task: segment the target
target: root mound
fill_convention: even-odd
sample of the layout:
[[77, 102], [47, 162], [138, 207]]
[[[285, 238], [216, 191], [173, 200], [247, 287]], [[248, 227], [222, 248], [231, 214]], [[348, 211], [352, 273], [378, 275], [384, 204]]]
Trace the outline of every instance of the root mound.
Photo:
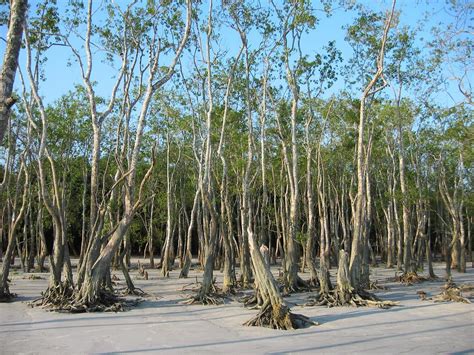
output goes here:
[[53, 287], [50, 286], [46, 291], [42, 292], [42, 297], [28, 304], [32, 307], [38, 307], [53, 311], [71, 313], [98, 312], [119, 312], [128, 310], [132, 307], [137, 305], [142, 300], [127, 300], [119, 297], [113, 293], [105, 291], [100, 291], [97, 301], [93, 303], [85, 303], [77, 301], [74, 288], [66, 284], [61, 284]]
[[124, 296], [131, 296], [146, 297], [150, 297], [151, 295], [147, 293], [140, 288], [136, 287], [132, 288], [134, 289], [127, 288], [123, 290], [121, 294]]
[[191, 304], [212, 305], [220, 305], [224, 303], [225, 295], [221, 294], [213, 293], [209, 293], [207, 294], [201, 295], [197, 295], [192, 297], [187, 300], [182, 302], [182, 304], [193, 305]]
[[471, 301], [461, 293], [467, 289], [462, 286], [458, 287], [451, 279], [443, 286], [443, 291], [439, 294], [435, 296], [431, 297], [427, 297], [426, 293], [423, 291], [419, 291], [417, 292], [419, 296], [422, 300], [431, 300], [435, 302], [458, 302], [470, 304]]
[[[227, 295], [223, 293], [216, 285], [216, 280], [214, 279], [211, 285], [209, 292], [205, 292], [202, 288], [202, 284], [200, 287], [196, 281], [196, 287], [192, 288], [193, 291], [197, 291], [197, 295], [191, 297], [180, 303], [190, 305], [194, 304], [209, 305], [218, 305], [223, 304], [225, 299]], [[188, 286], [193, 285], [190, 284], [183, 286], [182, 291], [186, 290]]]
[[414, 284], [423, 282], [433, 280], [432, 278], [427, 278], [419, 275], [415, 272], [410, 272], [408, 273], [404, 273], [400, 275], [396, 275], [391, 281], [397, 282], [407, 285], [405, 286], [410, 286]]
[[304, 328], [318, 324], [307, 317], [303, 315], [291, 313], [286, 305], [281, 305], [277, 307], [272, 307], [270, 303], [266, 303], [255, 317], [244, 323], [245, 326], [257, 326], [282, 330], [288, 330]]
[[310, 298], [303, 306], [325, 306], [329, 308], [343, 306], [366, 307], [375, 307], [385, 309], [387, 309], [400, 304], [398, 302], [381, 300], [373, 294], [363, 290], [356, 291], [352, 289], [344, 292], [337, 288], [325, 293], [321, 293], [315, 297]]
[[325, 292], [320, 292], [318, 296], [314, 298], [310, 298], [308, 302], [303, 306], [325, 306], [329, 307], [346, 306], [350, 306], [361, 307], [365, 306], [372, 307], [376, 307], [386, 309], [398, 305], [398, 302], [388, 301], [384, 301], [380, 299], [373, 294], [361, 289], [355, 289], [351, 285], [349, 276], [348, 255], [344, 250], [340, 250], [339, 255], [339, 265], [338, 267], [336, 287]]

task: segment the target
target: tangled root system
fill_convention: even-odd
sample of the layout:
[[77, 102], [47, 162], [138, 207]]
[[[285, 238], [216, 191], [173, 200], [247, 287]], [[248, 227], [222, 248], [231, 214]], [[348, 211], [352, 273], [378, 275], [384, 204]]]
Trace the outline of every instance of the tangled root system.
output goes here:
[[396, 282], [397, 282], [410, 286], [414, 284], [432, 280], [432, 279], [424, 277], [419, 275], [415, 272], [410, 272], [408, 273], [404, 273], [400, 275], [396, 275], [394, 279], [391, 279]]
[[384, 301], [380, 299], [373, 294], [361, 289], [356, 289], [351, 286], [349, 275], [348, 258], [348, 254], [342, 249], [339, 254], [339, 263], [337, 277], [337, 285], [334, 289], [330, 289], [325, 292], [320, 292], [318, 296], [314, 298], [310, 298], [304, 306], [321, 306], [334, 307], [341, 306], [370, 307], [376, 307], [386, 309], [398, 305], [398, 302], [388, 301]]
[[140, 299], [132, 300], [126, 300], [117, 296], [113, 293], [105, 291], [100, 291], [97, 301], [91, 304], [82, 303], [76, 300], [76, 294], [74, 288], [67, 284], [57, 284], [59, 285], [49, 287], [46, 291], [42, 292], [42, 297], [33, 301], [29, 304], [32, 307], [40, 307], [52, 311], [71, 313], [98, 312], [119, 312], [128, 310], [132, 307], [137, 305], [141, 301]]
[[443, 289], [441, 293], [437, 295], [432, 297], [428, 297], [424, 291], [418, 291], [417, 293], [422, 300], [431, 300], [435, 302], [458, 302], [470, 304], [472, 302], [462, 294], [463, 291], [467, 291], [474, 288], [471, 286], [466, 287], [464, 286], [458, 286], [450, 279], [443, 287]]
[[246, 295], [238, 299], [238, 302], [243, 303], [244, 307], [248, 308], [253, 309], [258, 307], [258, 300], [256, 292], [255, 293], [248, 295]]
[[152, 296], [141, 289], [137, 287], [132, 288], [134, 289], [126, 288], [121, 294], [124, 296], [132, 296], [147, 297]]
[[280, 305], [274, 308], [268, 301], [255, 317], [244, 323], [245, 326], [256, 326], [265, 327], [273, 329], [287, 330], [305, 328], [314, 325], [319, 325], [307, 317], [303, 315], [291, 313], [286, 305]]
[[181, 303], [189, 305], [195, 304], [208, 305], [220, 305], [224, 303], [225, 296], [221, 294], [206, 294], [204, 295], [198, 295], [194, 296], [183, 302]]
[[400, 304], [398, 302], [381, 300], [373, 294], [363, 290], [356, 291], [352, 289], [344, 292], [336, 288], [326, 293], [321, 293], [315, 297], [309, 299], [303, 306], [325, 306], [330, 308], [333, 307], [347, 306], [362, 307], [375, 307], [385, 309], [387, 309]]
[[[217, 287], [215, 278], [211, 285], [209, 292], [205, 292], [202, 288], [202, 284], [196, 281], [195, 284], [190, 284], [183, 286], [182, 291], [191, 290], [198, 293], [197, 294], [180, 303], [190, 305], [194, 304], [209, 305], [218, 305], [223, 304], [225, 299], [227, 295], [223, 293], [221, 289]], [[194, 285], [194, 287], [190, 288], [188, 287]]]

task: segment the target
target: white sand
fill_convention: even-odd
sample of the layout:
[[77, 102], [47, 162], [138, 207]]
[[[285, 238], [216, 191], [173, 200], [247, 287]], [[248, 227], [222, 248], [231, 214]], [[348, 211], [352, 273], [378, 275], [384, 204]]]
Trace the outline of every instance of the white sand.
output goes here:
[[[418, 354], [449, 353], [474, 353], [474, 304], [438, 303], [419, 300], [416, 291], [423, 290], [432, 295], [440, 291], [443, 281], [408, 286], [382, 281], [394, 275], [394, 271], [375, 268], [372, 273], [372, 279], [380, 279], [381, 283], [390, 287], [388, 291], [376, 291], [382, 298], [399, 301], [401, 306], [386, 310], [371, 308], [358, 308], [292, 307], [293, 311], [310, 317], [322, 325], [294, 331], [283, 331], [241, 326], [257, 311], [245, 309], [239, 302], [231, 300], [220, 306], [183, 305], [178, 303], [191, 293], [182, 291], [183, 286], [200, 278], [200, 272], [192, 271], [191, 277], [185, 280], [177, 278], [179, 271], [172, 271], [169, 279], [162, 278], [159, 270], [149, 270], [150, 279], [146, 281], [138, 278], [136, 272], [132, 272], [136, 285], [154, 296], [128, 312], [112, 313], [65, 314], [30, 308], [26, 302], [38, 297], [47, 285], [47, 274], [40, 274], [44, 280], [28, 280], [19, 272], [13, 272], [11, 290], [20, 296], [14, 303], [0, 303], [0, 354], [25, 353], [57, 354], [80, 353], [163, 353], [177, 354], [186, 353], [229, 353], [368, 353], [387, 354], [414, 353]], [[474, 284], [474, 270], [469, 268], [466, 274], [453, 273], [455, 282]], [[301, 303], [308, 297], [308, 293], [295, 295], [286, 299], [290, 304]], [[436, 272], [438, 276], [444, 275], [441, 264], [436, 264]], [[122, 281], [123, 277], [119, 271], [114, 272]]]

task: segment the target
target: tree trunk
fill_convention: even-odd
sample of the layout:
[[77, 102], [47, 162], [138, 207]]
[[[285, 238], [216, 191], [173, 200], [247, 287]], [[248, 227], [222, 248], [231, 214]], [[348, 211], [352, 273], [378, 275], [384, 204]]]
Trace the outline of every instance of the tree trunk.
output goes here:
[[357, 194], [355, 200], [355, 207], [353, 219], [353, 237], [350, 260], [350, 272], [352, 285], [355, 289], [359, 289], [361, 285], [363, 249], [363, 236], [364, 210], [366, 193], [365, 192], [365, 186], [366, 182], [365, 175], [368, 171], [368, 167], [363, 163], [367, 161], [364, 157], [364, 139], [366, 119], [366, 101], [368, 97], [381, 90], [387, 85], [385, 84], [378, 88], [374, 88], [380, 78], [383, 78], [385, 46], [389, 29], [390, 29], [395, 7], [396, 0], [392, 4], [392, 8], [385, 22], [384, 30], [379, 51], [376, 62], [377, 66], [377, 71], [365, 88], [361, 96], [359, 114], [358, 136], [356, 161], [357, 163]]
[[[16, 244], [16, 229], [20, 221], [23, 217], [27, 201], [27, 197], [29, 192], [29, 176], [22, 157], [20, 167], [17, 178], [16, 187], [13, 199], [12, 208], [12, 215], [8, 229], [8, 243], [6, 253], [5, 253], [0, 276], [0, 302], [11, 299], [14, 295], [9, 292], [8, 279], [10, 268], [12, 261]], [[25, 175], [25, 179], [23, 187], [23, 194], [21, 207], [17, 208], [19, 189], [20, 191], [20, 179], [23, 174]]]
[[28, 0], [11, 0], [9, 24], [2, 67], [0, 74], [0, 145], [2, 144], [7, 127], [11, 109], [15, 103], [16, 99], [12, 97], [13, 88], [15, 76], [18, 65], [18, 59], [22, 41], [22, 36], [27, 13], [28, 4]]
[[285, 330], [301, 328], [318, 324], [303, 316], [290, 313], [288, 306], [285, 303], [279, 291], [277, 284], [270, 271], [269, 267], [265, 262], [263, 257], [258, 248], [250, 224], [247, 231], [249, 239], [249, 245], [252, 262], [255, 273], [255, 280], [258, 289], [263, 300], [263, 307], [256, 317], [246, 322], [245, 325], [252, 326], [261, 326], [276, 329], [280, 329]]

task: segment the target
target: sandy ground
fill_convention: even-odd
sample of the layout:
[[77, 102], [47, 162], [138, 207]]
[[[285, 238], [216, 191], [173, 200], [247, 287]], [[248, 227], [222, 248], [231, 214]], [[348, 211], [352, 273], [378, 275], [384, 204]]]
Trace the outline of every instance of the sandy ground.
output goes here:
[[[168, 279], [162, 278], [158, 270], [149, 270], [150, 280], [144, 280], [137, 276], [136, 271], [132, 273], [136, 285], [152, 295], [135, 308], [127, 312], [111, 313], [62, 314], [29, 307], [27, 302], [37, 298], [47, 285], [47, 274], [35, 274], [44, 278], [39, 280], [28, 279], [18, 271], [13, 272], [11, 289], [20, 296], [12, 303], [0, 303], [0, 354], [27, 353], [55, 354], [88, 353], [98, 354], [109, 353], [163, 353], [178, 354], [185, 353], [226, 354], [267, 353], [362, 353], [393, 354], [410, 353], [423, 354], [444, 353], [459, 354], [474, 353], [474, 304], [440, 303], [419, 300], [416, 292], [423, 289], [430, 295], [439, 293], [443, 284], [442, 280], [407, 286], [390, 282], [386, 279], [394, 276], [394, 271], [374, 268], [371, 277], [390, 289], [376, 292], [381, 298], [399, 301], [401, 306], [386, 310], [371, 308], [351, 308], [300, 307], [295, 304], [302, 303], [310, 294], [296, 294], [286, 299], [295, 313], [303, 313], [321, 325], [294, 331], [283, 331], [241, 326], [257, 312], [246, 309], [235, 300], [229, 299], [225, 304], [217, 306], [184, 305], [179, 303], [190, 295], [191, 291], [182, 291], [184, 286], [200, 278], [200, 272], [193, 270], [188, 280], [178, 279], [178, 271], [173, 271]], [[455, 282], [474, 284], [474, 270], [469, 268], [466, 274], [453, 273]], [[436, 273], [440, 276], [444, 274], [441, 264], [436, 264]], [[123, 277], [119, 271], [114, 272], [122, 281]]]

